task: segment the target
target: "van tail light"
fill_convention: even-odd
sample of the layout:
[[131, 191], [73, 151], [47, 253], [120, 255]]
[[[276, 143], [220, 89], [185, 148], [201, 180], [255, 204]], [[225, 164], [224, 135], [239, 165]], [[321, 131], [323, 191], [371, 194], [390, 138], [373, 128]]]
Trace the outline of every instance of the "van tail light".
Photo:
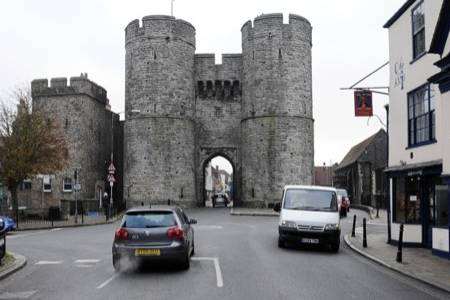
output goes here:
[[129, 235], [127, 230], [124, 228], [120, 228], [116, 230], [115, 235], [116, 240], [127, 240]]
[[185, 236], [183, 229], [182, 229], [178, 227], [170, 227], [167, 231], [167, 235], [169, 239], [176, 239], [180, 240], [184, 239], [184, 234]]

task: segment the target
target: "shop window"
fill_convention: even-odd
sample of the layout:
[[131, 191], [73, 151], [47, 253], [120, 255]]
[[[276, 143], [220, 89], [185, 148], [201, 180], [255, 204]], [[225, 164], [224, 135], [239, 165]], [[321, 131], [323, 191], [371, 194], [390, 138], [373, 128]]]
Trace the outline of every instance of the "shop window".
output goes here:
[[44, 175], [43, 180], [43, 192], [51, 192], [52, 190], [51, 179], [50, 175]]
[[435, 199], [436, 225], [438, 227], [447, 227], [449, 224], [449, 202], [448, 198], [449, 192], [449, 186], [447, 185], [436, 185], [436, 201]]
[[408, 142], [409, 146], [414, 146], [435, 141], [435, 102], [434, 91], [431, 89], [429, 84], [427, 84], [413, 91], [408, 94]]
[[412, 35], [413, 45], [413, 59], [415, 59], [422, 55], [425, 51], [425, 19], [423, 5], [423, 1], [415, 7], [412, 11]]
[[66, 192], [72, 192], [72, 179], [73, 178], [67, 177], [63, 179], [63, 191]]
[[403, 177], [399, 178], [394, 178], [394, 187], [395, 191], [394, 195], [395, 207], [394, 218], [394, 222], [398, 223], [419, 224], [421, 220], [420, 211], [420, 193], [419, 187], [420, 181], [419, 177]]

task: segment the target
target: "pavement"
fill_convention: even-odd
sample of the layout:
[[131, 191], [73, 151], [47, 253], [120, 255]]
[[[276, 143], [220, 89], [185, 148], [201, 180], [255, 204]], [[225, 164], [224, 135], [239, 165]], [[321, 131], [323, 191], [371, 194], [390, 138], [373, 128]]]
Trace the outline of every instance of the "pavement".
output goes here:
[[271, 209], [260, 209], [242, 208], [231, 208], [230, 213], [231, 215], [238, 216], [261, 216], [278, 217], [279, 213], [276, 212]]
[[[27, 266], [0, 282], [0, 299], [140, 299], [144, 298], [159, 299], [172, 299], [181, 297], [185, 299], [366, 299], [449, 299], [449, 294], [418, 281], [389, 270], [357, 254], [342, 243], [339, 253], [335, 254], [317, 247], [300, 247], [281, 249], [277, 246], [277, 218], [233, 216], [226, 208], [187, 210], [187, 216], [199, 220], [195, 227], [196, 250], [189, 271], [182, 271], [165, 265], [151, 266], [122, 273], [115, 273], [111, 261], [111, 247], [114, 231], [119, 223], [94, 226], [21, 232], [7, 239], [10, 251], [23, 253], [28, 259]], [[364, 212], [352, 210], [348, 218], [342, 219], [342, 236], [350, 232], [353, 213], [359, 220], [368, 215]], [[369, 223], [370, 230], [375, 231], [381, 226]]]
[[4, 266], [0, 266], [0, 280], [1, 280], [11, 275], [22, 268], [26, 265], [27, 261], [25, 257], [19, 254], [15, 253], [7, 252], [8, 254], [12, 256], [13, 260], [10, 264]]
[[[402, 263], [396, 262], [397, 246], [387, 244], [387, 234], [385, 231], [381, 232], [371, 232], [368, 228], [367, 239], [367, 248], [362, 247], [362, 227], [356, 228], [356, 236], [351, 238], [351, 234], [345, 235], [345, 241], [349, 247], [358, 253], [388, 268], [446, 291], [450, 293], [450, 260], [445, 259], [432, 255], [430, 249], [403, 247]], [[385, 211], [380, 212], [380, 218], [372, 220], [372, 224], [378, 224], [386, 226], [386, 216]]]
[[71, 216], [66, 220], [56, 221], [52, 222], [47, 220], [33, 220], [19, 221], [19, 227], [16, 231], [32, 230], [49, 229], [56, 228], [69, 227], [90, 226], [104, 224], [113, 223], [122, 218], [122, 214], [118, 214], [118, 215], [111, 218], [107, 221], [104, 215], [94, 216], [84, 216], [83, 219], [80, 215], [76, 223], [75, 216]]

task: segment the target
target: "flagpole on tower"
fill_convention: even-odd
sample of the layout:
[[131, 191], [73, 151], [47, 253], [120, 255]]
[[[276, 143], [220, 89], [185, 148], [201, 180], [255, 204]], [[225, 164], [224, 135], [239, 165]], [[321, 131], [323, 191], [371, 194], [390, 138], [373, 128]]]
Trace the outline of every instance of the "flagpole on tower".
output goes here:
[[173, 18], [173, 4], [175, 0], [170, 0], [171, 2], [171, 15]]

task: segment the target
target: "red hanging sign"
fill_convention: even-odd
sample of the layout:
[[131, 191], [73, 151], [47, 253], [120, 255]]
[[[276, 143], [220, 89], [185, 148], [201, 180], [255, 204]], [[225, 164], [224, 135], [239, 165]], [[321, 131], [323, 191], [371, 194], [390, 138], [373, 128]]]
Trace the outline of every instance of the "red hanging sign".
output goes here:
[[355, 112], [355, 116], [358, 117], [368, 117], [373, 116], [372, 96], [372, 92], [367, 90], [357, 90], [354, 92]]

